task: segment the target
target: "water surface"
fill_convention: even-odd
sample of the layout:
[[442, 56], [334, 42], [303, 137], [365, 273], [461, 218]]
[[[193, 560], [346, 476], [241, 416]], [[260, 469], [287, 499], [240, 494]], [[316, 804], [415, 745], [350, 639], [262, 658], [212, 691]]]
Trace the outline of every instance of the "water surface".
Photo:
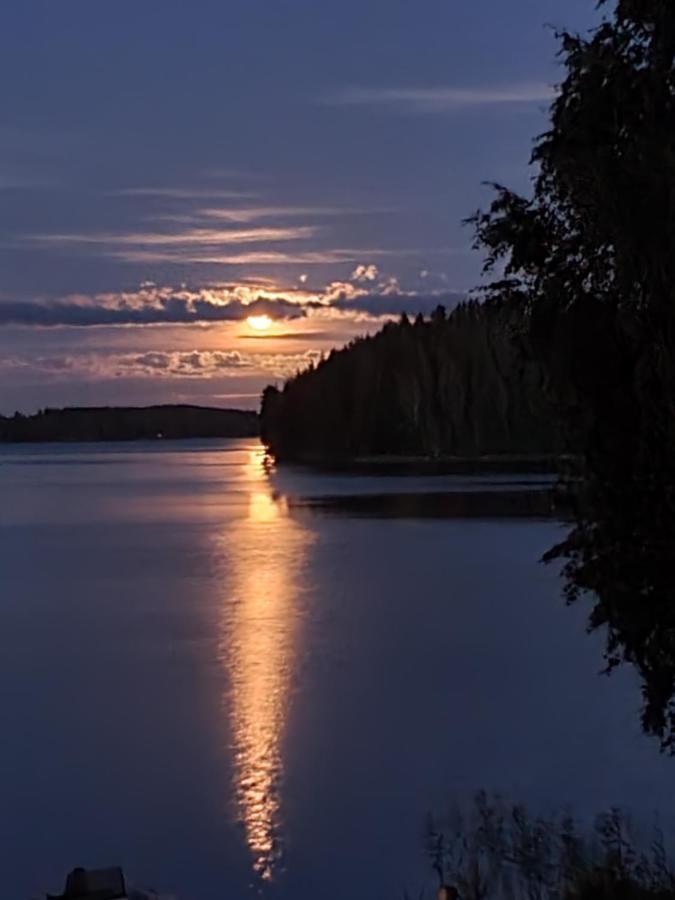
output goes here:
[[[639, 691], [629, 672], [601, 678], [601, 638], [585, 636], [583, 608], [564, 608], [556, 571], [537, 560], [559, 535], [560, 525], [533, 512], [511, 519], [498, 505], [470, 518], [451, 517], [438, 496], [508, 488], [489, 479], [266, 472], [260, 445], [252, 441], [8, 447], [0, 451], [0, 717], [0, 840], [4, 895], [22, 899], [57, 889], [70, 866], [122, 864], [135, 881], [173, 892], [185, 900], [243, 899], [256, 891], [280, 900], [400, 897], [403, 885], [417, 891], [427, 876], [420, 843], [425, 814], [485, 786], [545, 810], [568, 805], [584, 815], [610, 804], [624, 804], [648, 820], [673, 787], [673, 766], [638, 730]], [[541, 476], [504, 479], [530, 491]]]

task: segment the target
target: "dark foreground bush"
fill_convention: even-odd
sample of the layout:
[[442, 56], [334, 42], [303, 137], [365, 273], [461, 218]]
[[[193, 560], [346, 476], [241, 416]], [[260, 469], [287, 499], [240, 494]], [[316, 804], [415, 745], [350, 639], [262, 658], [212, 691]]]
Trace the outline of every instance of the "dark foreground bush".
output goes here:
[[[627, 816], [615, 809], [599, 816], [591, 826], [584, 826], [568, 814], [539, 817], [531, 816], [523, 806], [510, 804], [498, 797], [480, 793], [468, 809], [453, 811], [443, 818], [430, 818], [426, 835], [426, 852], [438, 883], [454, 886], [462, 900], [625, 900], [663, 900], [675, 898], [675, 874], [667, 853], [662, 832], [656, 826], [646, 840], [640, 839]], [[422, 897], [431, 898], [436, 893], [432, 890]]]

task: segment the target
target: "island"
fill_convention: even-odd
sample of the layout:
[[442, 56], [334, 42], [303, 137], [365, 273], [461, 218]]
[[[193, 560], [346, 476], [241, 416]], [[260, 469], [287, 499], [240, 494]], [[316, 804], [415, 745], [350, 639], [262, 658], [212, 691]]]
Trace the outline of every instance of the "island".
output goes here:
[[257, 437], [259, 433], [258, 415], [255, 411], [205, 407], [190, 405], [160, 405], [145, 407], [70, 407], [59, 409], [46, 408], [33, 415], [17, 413], [10, 417], [0, 416], [0, 442], [78, 442], [205, 438]]

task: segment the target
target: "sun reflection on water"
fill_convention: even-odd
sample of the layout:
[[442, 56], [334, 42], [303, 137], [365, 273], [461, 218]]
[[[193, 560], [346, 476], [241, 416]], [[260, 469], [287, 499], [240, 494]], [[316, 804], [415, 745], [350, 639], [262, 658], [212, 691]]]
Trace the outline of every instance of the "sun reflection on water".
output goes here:
[[228, 674], [230, 685], [229, 703], [233, 740], [235, 795], [238, 813], [243, 825], [255, 872], [260, 879], [271, 880], [284, 852], [281, 840], [281, 784], [283, 773], [282, 743], [287, 719], [299, 621], [300, 572], [311, 535], [289, 516], [284, 500], [273, 495], [265, 473], [263, 451], [251, 451], [245, 470], [245, 479], [250, 490], [245, 514], [228, 535], [227, 553], [233, 587], [223, 606], [220, 654]]

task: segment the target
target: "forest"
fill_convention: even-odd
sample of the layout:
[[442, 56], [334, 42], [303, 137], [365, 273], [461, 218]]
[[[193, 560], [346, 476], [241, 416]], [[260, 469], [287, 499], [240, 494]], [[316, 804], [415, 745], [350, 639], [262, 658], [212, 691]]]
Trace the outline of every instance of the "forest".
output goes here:
[[258, 418], [254, 412], [191, 406], [168, 405], [149, 407], [107, 407], [46, 409], [28, 417], [17, 413], [11, 417], [0, 417], [0, 442], [114, 441], [164, 438], [169, 439], [218, 437], [245, 437], [258, 435]]
[[262, 438], [278, 460], [340, 460], [377, 456], [472, 457], [488, 455], [550, 455], [562, 453], [568, 445], [546, 389], [546, 370], [533, 354], [526, 320], [517, 306], [508, 303], [467, 301], [448, 313], [440, 305], [429, 319], [403, 317], [397, 322], [389, 322], [374, 336], [359, 338], [288, 381], [281, 390], [268, 386], [263, 395], [261, 420]]

